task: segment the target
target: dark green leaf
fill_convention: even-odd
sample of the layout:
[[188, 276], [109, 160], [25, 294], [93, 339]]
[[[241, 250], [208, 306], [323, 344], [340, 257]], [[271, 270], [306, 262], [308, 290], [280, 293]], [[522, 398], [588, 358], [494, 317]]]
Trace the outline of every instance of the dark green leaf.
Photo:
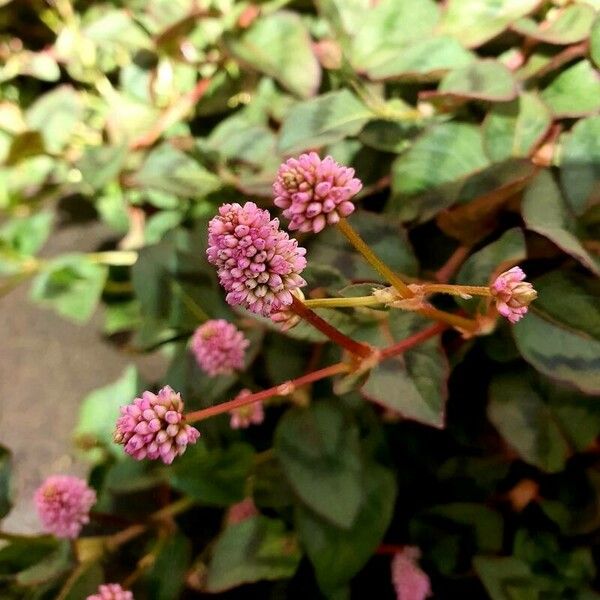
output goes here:
[[275, 434], [275, 452], [283, 466], [285, 474], [294, 491], [304, 503], [318, 514], [341, 528], [349, 528], [357, 517], [363, 500], [363, 467], [360, 450], [358, 429], [334, 401], [315, 404], [308, 408], [298, 408], [288, 411], [280, 421]]
[[218, 506], [226, 506], [242, 500], [245, 495], [246, 482], [253, 464], [254, 451], [251, 446], [241, 443], [235, 444], [224, 450], [217, 449], [207, 450], [203, 443], [198, 442], [195, 446], [189, 448], [168, 471], [172, 486], [204, 504]]
[[80, 600], [96, 593], [100, 584], [104, 583], [104, 575], [102, 567], [98, 562], [84, 562], [77, 567], [71, 574], [61, 589], [59, 594], [55, 600]]
[[176, 600], [180, 598], [185, 584], [185, 578], [190, 564], [192, 552], [191, 542], [182, 534], [177, 532], [166, 540], [158, 542], [160, 549], [152, 567], [145, 575], [146, 586], [149, 600]]
[[220, 592], [244, 584], [258, 581], [283, 579], [292, 577], [298, 566], [301, 556], [296, 540], [293, 535], [287, 532], [282, 521], [259, 515], [233, 525], [228, 526], [218, 539], [214, 549], [212, 560], [209, 567], [207, 587], [210, 592]]
[[371, 464], [366, 470], [363, 484], [365, 497], [357, 517], [349, 529], [338, 528], [303, 506], [297, 508], [296, 521], [302, 543], [314, 567], [319, 584], [324, 592], [333, 592], [345, 584], [362, 569], [377, 547], [386, 531], [392, 517], [396, 493], [396, 486], [393, 474], [379, 465]]
[[577, 226], [574, 218], [568, 209], [558, 186], [555, 182], [550, 171], [542, 171], [528, 188], [524, 196], [522, 208], [523, 218], [528, 228], [548, 238], [563, 250], [575, 258], [595, 274], [600, 276], [600, 261], [590, 254], [577, 237]]
[[0, 445], [0, 519], [4, 518], [7, 515], [11, 508], [12, 504], [11, 481], [11, 454], [7, 449]]

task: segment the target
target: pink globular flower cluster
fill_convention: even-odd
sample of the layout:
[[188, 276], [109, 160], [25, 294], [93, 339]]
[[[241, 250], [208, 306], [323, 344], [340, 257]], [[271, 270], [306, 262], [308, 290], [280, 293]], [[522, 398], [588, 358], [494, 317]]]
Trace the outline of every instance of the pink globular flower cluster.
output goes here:
[[226, 298], [229, 304], [246, 306], [252, 312], [266, 316], [292, 303], [292, 291], [307, 284], [300, 275], [306, 265], [305, 250], [285, 232], [280, 230], [278, 220], [270, 218], [268, 211], [258, 208], [254, 202], [247, 202], [242, 206], [238, 203], [221, 205], [218, 215], [210, 221], [207, 255], [209, 262], [217, 267], [220, 284], [228, 291]]
[[509, 270], [500, 274], [495, 280], [490, 287], [491, 294], [495, 301], [498, 312], [512, 323], [516, 323], [527, 313], [529, 304], [537, 298], [537, 293], [531, 283], [525, 281], [526, 275], [520, 267], [514, 267]]
[[195, 444], [200, 435], [199, 431], [186, 423], [183, 413], [184, 405], [179, 393], [174, 392], [171, 387], [165, 386], [157, 394], [147, 391], [143, 393], [141, 398], [137, 398], [130, 404], [120, 408], [121, 415], [117, 420], [114, 436], [115, 443], [124, 445], [125, 452], [137, 460], [146, 458], [154, 460], [160, 459], [166, 464], [171, 464], [175, 457], [184, 453], [188, 444]]
[[231, 373], [235, 370], [242, 369], [244, 365], [245, 351], [250, 342], [241, 331], [232, 324], [223, 319], [208, 320], [196, 330], [191, 341], [191, 349], [201, 369], [211, 376]]
[[[264, 410], [262, 402], [259, 401], [234, 409], [230, 413], [230, 427], [233, 429], [243, 429], [247, 428], [251, 425], [257, 425], [263, 422], [264, 418]], [[244, 389], [239, 393], [238, 398], [242, 398], [251, 394], [250, 390]]]
[[330, 155], [322, 159], [314, 152], [286, 160], [280, 167], [273, 188], [275, 205], [283, 209], [283, 216], [290, 220], [289, 229], [318, 233], [327, 225], [335, 224], [352, 213], [355, 208], [351, 198], [361, 190], [362, 182], [354, 176], [354, 169], [340, 165]]
[[79, 534], [84, 524], [89, 523], [89, 511], [96, 501], [96, 493], [87, 484], [84, 480], [74, 476], [62, 475], [54, 475], [47, 478], [35, 492], [34, 499], [39, 517], [46, 532], [51, 533], [60, 538], [75, 539]]
[[414, 547], [406, 547], [403, 551], [394, 555], [391, 565], [392, 582], [396, 591], [397, 600], [423, 600], [431, 595], [431, 587], [428, 575], [418, 566], [417, 562], [420, 556], [420, 552], [418, 548]]
[[97, 594], [89, 595], [86, 600], [134, 600], [132, 592], [124, 589], [119, 584], [113, 583], [100, 585]]

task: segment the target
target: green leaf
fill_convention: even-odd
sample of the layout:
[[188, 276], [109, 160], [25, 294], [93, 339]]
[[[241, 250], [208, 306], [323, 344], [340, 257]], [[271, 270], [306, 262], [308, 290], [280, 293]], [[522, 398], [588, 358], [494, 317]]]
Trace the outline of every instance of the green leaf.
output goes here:
[[11, 475], [11, 454], [9, 450], [2, 446], [0, 446], [0, 519], [4, 518], [9, 512], [12, 506]]
[[60, 540], [56, 547], [37, 563], [19, 572], [16, 577], [16, 582], [22, 586], [36, 586], [56, 578], [68, 571], [72, 562], [71, 552], [69, 543], [65, 540]]
[[[392, 208], [397, 209], [403, 221], [413, 220], [424, 221], [456, 200], [462, 183], [467, 176], [488, 166], [489, 162], [485, 156], [480, 128], [470, 124], [454, 122], [439, 124], [426, 131], [407, 152], [398, 157], [392, 165], [392, 185], [393, 199]], [[435, 202], [428, 200], [430, 195]], [[440, 194], [442, 186], [444, 194]]]
[[373, 113], [346, 88], [321, 95], [313, 99], [295, 104], [291, 109], [282, 123], [279, 142], [279, 149], [282, 153], [292, 155], [308, 149], [322, 146], [336, 142], [350, 136], [356, 135], [369, 120], [374, 117]]
[[542, 171], [528, 188], [524, 196], [522, 207], [522, 215], [528, 229], [532, 230], [549, 239], [595, 274], [600, 276], [600, 262], [588, 252], [577, 237], [577, 225], [573, 216], [568, 210], [559, 188], [555, 182], [550, 171]]
[[440, 83], [438, 93], [462, 98], [475, 99], [498, 102], [505, 102], [515, 99], [517, 95], [517, 86], [512, 74], [503, 64], [494, 60], [480, 60], [454, 70], [447, 74]]
[[542, 91], [541, 98], [548, 106], [555, 117], [574, 117], [585, 116], [600, 110], [600, 79], [596, 71], [588, 60], [582, 60], [567, 69], [559, 73], [549, 85]]
[[[415, 275], [418, 268], [417, 261], [405, 231], [397, 220], [390, 216], [385, 217], [366, 211], [360, 211], [350, 216], [349, 221], [375, 253], [393, 270], [408, 275]], [[335, 228], [328, 228], [319, 235], [309, 249], [309, 257], [316, 263], [333, 267], [343, 274], [349, 280], [381, 280], [381, 276], [360, 256], [343, 235]]]
[[[534, 368], [551, 378], [567, 383], [587, 394], [600, 394], [600, 339], [597, 335], [597, 326], [588, 329], [587, 321], [594, 323], [597, 319], [597, 310], [594, 297], [582, 282], [559, 273], [548, 273], [544, 278], [534, 281], [534, 286], [542, 291], [526, 316], [512, 328], [517, 346], [521, 354]], [[579, 311], [575, 314], [572, 309], [574, 302]], [[554, 286], [546, 291], [546, 286]]]
[[246, 482], [253, 465], [254, 449], [247, 444], [237, 443], [223, 450], [219, 449], [209, 450], [201, 443], [197, 443], [186, 451], [168, 471], [171, 485], [175, 488], [204, 504], [214, 506], [228, 506], [244, 499]]
[[227, 527], [218, 539], [214, 548], [212, 560], [209, 566], [207, 587], [210, 592], [216, 593], [244, 584], [264, 580], [278, 580], [292, 577], [297, 569], [301, 556], [296, 540], [293, 535], [287, 532], [282, 521], [259, 515]]
[[365, 497], [357, 517], [349, 529], [338, 528], [303, 506], [298, 506], [296, 512], [296, 523], [302, 543], [314, 567], [319, 585], [325, 593], [333, 592], [345, 584], [362, 569], [381, 541], [388, 527], [392, 517], [396, 494], [396, 484], [392, 472], [376, 464], [370, 464], [366, 470], [363, 484]]
[[178, 531], [163, 542], [158, 541], [160, 549], [150, 570], [145, 574], [144, 579], [146, 583], [147, 595], [148, 600], [177, 600], [181, 597], [185, 584], [186, 575], [191, 561], [192, 547], [190, 540]]
[[562, 470], [570, 453], [569, 444], [551, 410], [540, 395], [523, 374], [512, 373], [495, 377], [492, 382], [490, 390], [490, 402], [488, 406], [488, 417], [508, 444], [514, 448], [522, 459], [546, 472], [554, 473]]
[[357, 70], [369, 72], [392, 60], [411, 42], [417, 41], [431, 34], [439, 18], [439, 8], [433, 0], [422, 0], [416, 3], [409, 0], [383, 0], [365, 13], [360, 27], [352, 40], [351, 61]]
[[183, 197], [197, 198], [205, 196], [219, 188], [221, 184], [219, 178], [211, 173], [195, 160], [186, 154], [176, 149], [168, 143], [164, 143], [150, 152], [141, 168], [134, 176], [136, 185], [144, 189], [157, 190]]
[[589, 208], [600, 204], [600, 116], [594, 116], [578, 121], [570, 131], [561, 138], [562, 146], [560, 158], [560, 177], [565, 196], [572, 211], [579, 216], [585, 213]]
[[[445, 405], [447, 394], [448, 365], [438, 336], [420, 344], [401, 355], [379, 363], [371, 372], [361, 391], [370, 400], [409, 419], [440, 428], [445, 426]], [[429, 324], [426, 320], [414, 314], [395, 310], [389, 313], [389, 330], [394, 340], [399, 341], [426, 328]], [[382, 334], [380, 324], [375, 323], [369, 327], [358, 330], [355, 334], [356, 339], [368, 342], [378, 347], [389, 345], [389, 340]]]
[[44, 140], [46, 148], [53, 153], [58, 153], [65, 147], [78, 124], [82, 121], [84, 108], [80, 95], [71, 86], [63, 85], [53, 89], [42, 96], [29, 108], [26, 114], [27, 123], [32, 129], [40, 131]]
[[39, 251], [46, 241], [51, 231], [53, 222], [53, 213], [44, 210], [29, 217], [19, 218], [15, 218], [8, 221], [0, 228], [0, 244], [6, 244], [13, 250], [19, 254], [29, 256], [34, 255]]
[[549, 110], [535, 93], [523, 92], [518, 99], [510, 103], [493, 105], [484, 122], [483, 131], [485, 148], [488, 155], [493, 161], [500, 161], [512, 156], [517, 157], [528, 157], [543, 139], [552, 123], [552, 118]]
[[441, 21], [441, 31], [454, 36], [464, 45], [469, 48], [479, 46], [501, 33], [511, 24], [536, 8], [539, 4], [538, 0], [449, 0]]
[[115, 146], [94, 146], [85, 148], [83, 155], [76, 165], [82, 174], [83, 182], [95, 190], [99, 190], [116, 178], [123, 167], [128, 154], [127, 146], [123, 144]]
[[130, 365], [124, 371], [120, 378], [111, 384], [93, 391], [85, 397], [80, 407], [78, 421], [74, 431], [74, 437], [79, 448], [85, 452], [87, 458], [92, 462], [100, 462], [104, 459], [105, 453], [99, 446], [103, 446], [120, 458], [124, 454], [121, 448], [114, 444], [112, 437], [120, 406], [131, 403], [142, 388], [142, 383], [134, 366]]
[[551, 11], [552, 17], [538, 24], [535, 20], [528, 18], [521, 19], [514, 23], [512, 28], [523, 35], [546, 43], [566, 45], [582, 41], [588, 37], [596, 14], [594, 8], [587, 4], [573, 4], [561, 10]]
[[593, 61], [597, 67], [600, 67], [600, 14], [594, 21], [590, 36], [590, 54]]
[[475, 60], [475, 55], [463, 47], [455, 38], [448, 36], [436, 36], [414, 41], [386, 60], [368, 68], [367, 73], [371, 79], [430, 80], [438, 79], [448, 71], [466, 66]]
[[482, 551], [489, 552], [498, 552], [502, 549], [504, 528], [503, 520], [499, 513], [485, 506], [468, 502], [455, 502], [436, 506], [424, 510], [421, 514], [427, 518], [440, 518], [469, 529], [470, 533], [477, 548]]
[[112, 494], [125, 494], [143, 491], [166, 483], [166, 478], [164, 472], [157, 467], [157, 462], [149, 461], [138, 461], [126, 455], [122, 455], [122, 459], [114, 463], [109, 467], [103, 482], [104, 489]]
[[538, 598], [538, 590], [531, 570], [525, 562], [513, 557], [505, 557], [501, 558], [478, 556], [474, 560], [474, 567], [486, 590], [492, 600], [506, 600], [534, 598]]
[[257, 19], [247, 31], [237, 38], [227, 38], [228, 47], [239, 60], [262, 72], [278, 80], [285, 88], [301, 97], [306, 98], [314, 95], [319, 87], [321, 76], [321, 69], [312, 49], [310, 36], [299, 15], [291, 12], [281, 11]]
[[96, 593], [99, 587], [104, 581], [104, 573], [101, 565], [96, 562], [82, 562], [70, 575], [57, 596], [56, 600], [80, 600]]
[[84, 255], [70, 254], [54, 259], [45, 264], [43, 269], [33, 280], [31, 288], [31, 299], [45, 307], [51, 308], [59, 314], [76, 322], [82, 323], [90, 319], [95, 310], [105, 284], [107, 270], [105, 266], [93, 263]]
[[275, 450], [291, 487], [304, 503], [322, 517], [341, 528], [350, 528], [358, 514], [363, 498], [363, 467], [360, 451], [358, 428], [348, 418], [335, 402], [320, 402], [307, 408], [298, 408], [288, 411], [280, 421], [275, 434]]

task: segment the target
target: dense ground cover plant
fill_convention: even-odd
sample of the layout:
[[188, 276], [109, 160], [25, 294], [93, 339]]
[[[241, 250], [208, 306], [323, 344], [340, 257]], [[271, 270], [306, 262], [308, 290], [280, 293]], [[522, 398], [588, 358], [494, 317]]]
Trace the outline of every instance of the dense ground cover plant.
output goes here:
[[[171, 0], [93, 2], [0, 0], [0, 209], [0, 269], [3, 293], [27, 281], [32, 300], [82, 323], [103, 303], [105, 336], [128, 352], [162, 352], [170, 361], [166, 372], [147, 382], [129, 365], [120, 379], [84, 398], [73, 441], [92, 466], [88, 483], [63, 473], [42, 483], [35, 497], [46, 536], [0, 535], [0, 595], [6, 599], [255, 598], [422, 598], [431, 590], [439, 598], [596, 598], [600, 492], [597, 436], [600, 430], [600, 269], [598, 235], [600, 228], [600, 6], [597, 1], [479, 0], [340, 0], [251, 2]], [[39, 256], [48, 235], [84, 214], [104, 221], [115, 237], [95, 253]], [[0, 516], [10, 511], [8, 449], [0, 455]]]

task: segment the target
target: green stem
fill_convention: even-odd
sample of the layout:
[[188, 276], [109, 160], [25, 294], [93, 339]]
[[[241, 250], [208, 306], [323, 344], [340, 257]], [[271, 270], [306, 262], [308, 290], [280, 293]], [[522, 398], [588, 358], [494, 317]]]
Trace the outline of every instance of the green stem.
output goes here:
[[492, 295], [488, 286], [468, 286], [444, 284], [430, 284], [426, 283], [421, 286], [421, 288], [426, 294], [433, 293], [442, 293], [459, 296], [467, 295], [472, 296], [482, 296], [487, 297]]
[[373, 296], [363, 296], [359, 297], [335, 298], [328, 298], [310, 299], [304, 300], [304, 305], [310, 308], [333, 308], [356, 307], [361, 307], [379, 305], [383, 303]]
[[137, 262], [138, 254], [136, 251], [107, 251], [105, 252], [88, 253], [86, 258], [95, 263], [116, 266], [131, 266]]
[[412, 298], [414, 294], [401, 278], [388, 267], [371, 249], [368, 245], [346, 219], [341, 219], [337, 224], [338, 229], [342, 232], [349, 241], [362, 255], [381, 276], [391, 284], [402, 298]]

